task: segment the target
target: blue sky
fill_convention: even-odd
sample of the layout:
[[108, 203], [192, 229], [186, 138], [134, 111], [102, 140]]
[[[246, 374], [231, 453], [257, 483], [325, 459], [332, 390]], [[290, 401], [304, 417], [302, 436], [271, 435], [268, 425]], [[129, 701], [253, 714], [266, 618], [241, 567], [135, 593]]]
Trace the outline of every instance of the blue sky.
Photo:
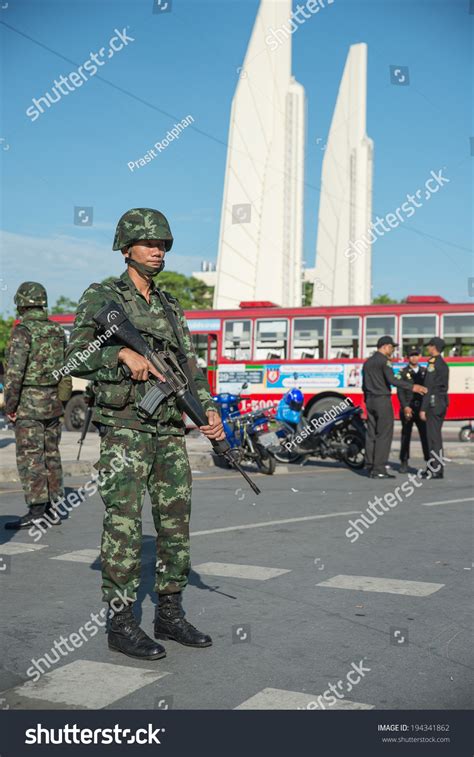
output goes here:
[[[2, 0], [0, 14], [3, 89], [0, 154], [3, 196], [0, 221], [3, 255], [0, 289], [4, 299], [0, 312], [13, 312], [12, 298], [19, 283], [29, 278], [45, 283], [53, 303], [61, 293], [76, 300], [89, 283], [122, 271], [121, 253], [110, 251], [117, 218], [131, 206], [159, 207], [170, 219], [176, 240], [166, 267], [188, 274], [199, 269], [200, 260], [216, 260], [230, 107], [259, 0], [172, 0], [171, 12], [153, 13], [153, 0], [41, 0]], [[385, 215], [423, 186], [431, 171], [442, 169], [449, 182], [402, 225], [373, 245], [373, 290], [400, 298], [408, 294], [441, 294], [451, 301], [468, 301], [468, 280], [472, 273], [471, 120], [471, 40], [473, 19], [468, 0], [380, 0], [374, 1], [338, 0], [307, 21], [293, 34], [293, 73], [305, 87], [308, 103], [305, 206], [305, 265], [314, 266], [319, 189], [324, 145], [349, 44], [368, 43], [368, 135], [375, 141], [373, 214]], [[51, 90], [54, 79], [73, 71], [108, 42], [117, 29], [134, 39], [101, 66], [99, 72], [34, 120], [25, 114], [33, 99]], [[138, 159], [178, 121], [191, 113], [194, 123], [154, 161], [132, 173], [126, 163]], [[391, 85], [389, 65], [409, 66], [410, 86]], [[94, 207], [92, 227], [73, 224], [74, 206]]]

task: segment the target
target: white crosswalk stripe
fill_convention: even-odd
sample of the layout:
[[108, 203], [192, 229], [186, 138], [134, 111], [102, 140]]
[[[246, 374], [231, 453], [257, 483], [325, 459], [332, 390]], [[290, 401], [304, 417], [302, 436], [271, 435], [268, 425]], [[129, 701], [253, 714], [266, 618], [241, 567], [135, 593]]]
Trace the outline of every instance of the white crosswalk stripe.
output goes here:
[[280, 576], [291, 571], [287, 569], [272, 568], [260, 566], [217, 562], [209, 562], [194, 566], [193, 569], [196, 573], [215, 576], [234, 578], [239, 578], [263, 581]]
[[20, 542], [7, 542], [9, 543], [0, 544], [0, 554], [8, 555], [12, 555], [26, 553], [41, 550], [49, 546], [45, 544], [36, 544]]
[[81, 549], [83, 550], [78, 550], [52, 557], [49, 559], [56, 560], [76, 562], [90, 563], [100, 558], [100, 551], [96, 549]]
[[138, 668], [117, 664], [113, 664], [80, 659], [46, 673], [37, 682], [29, 681], [3, 693], [4, 700], [9, 704], [11, 709], [21, 708], [22, 700], [37, 700], [69, 707], [84, 709], [101, 709], [147, 685], [153, 684], [158, 680], [171, 674], [163, 670]]
[[461, 503], [472, 502], [474, 501], [474, 497], [467, 497], [469, 498], [464, 498], [456, 499], [441, 501], [437, 501], [425, 503], [422, 503], [423, 506], [435, 506], [447, 504]]
[[348, 516], [346, 515], [360, 514], [362, 510], [350, 510], [352, 511], [337, 512], [322, 514], [274, 520], [256, 523], [246, 524], [198, 531], [190, 532], [191, 537], [243, 530], [262, 528], [277, 525], [305, 522], [306, 521], [329, 519]]
[[318, 582], [317, 586], [340, 589], [345, 589], [372, 592], [399, 594], [411, 596], [428, 596], [436, 592], [445, 586], [444, 584], [406, 580], [402, 580], [378, 577], [364, 576], [357, 576], [340, 574], [324, 581]]
[[325, 700], [318, 704], [318, 699], [321, 695], [274, 688], [264, 688], [264, 689], [243, 702], [234, 709], [239, 710], [294, 710], [298, 709], [341, 710], [366, 710], [373, 709], [374, 705], [362, 703], [334, 697], [336, 701], [334, 705], [325, 704]]

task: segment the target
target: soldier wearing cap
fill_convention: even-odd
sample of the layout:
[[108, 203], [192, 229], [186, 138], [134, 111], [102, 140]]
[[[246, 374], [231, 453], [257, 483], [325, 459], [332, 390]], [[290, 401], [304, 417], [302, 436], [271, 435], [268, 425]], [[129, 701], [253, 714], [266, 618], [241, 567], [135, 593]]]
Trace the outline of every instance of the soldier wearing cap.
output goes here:
[[[422, 396], [399, 386], [397, 392], [400, 405], [400, 420], [402, 424], [400, 458], [400, 473], [406, 473], [408, 469], [408, 464], [410, 453], [410, 445], [413, 423], [417, 427], [419, 434], [425, 461], [429, 461], [429, 451], [426, 430], [426, 422], [421, 420], [420, 415]], [[416, 346], [411, 346], [407, 352], [408, 365], [400, 371], [400, 377], [412, 383], [424, 385], [425, 381], [426, 369], [419, 365], [420, 351]]]
[[[442, 438], [442, 427], [449, 402], [448, 399], [449, 369], [441, 354], [445, 346], [444, 340], [439, 337], [433, 337], [427, 344], [429, 358], [425, 382], [428, 393], [423, 397], [420, 414], [420, 418], [426, 421], [427, 431], [428, 450], [430, 456], [442, 456], [443, 447]], [[424, 475], [430, 478], [443, 479], [443, 468], [440, 464], [438, 471], [434, 472], [427, 469]]]
[[394, 349], [397, 345], [390, 336], [384, 336], [377, 341], [377, 350], [365, 363], [363, 367], [363, 388], [367, 411], [366, 460], [366, 464], [370, 478], [395, 478], [386, 470], [393, 434], [393, 410], [391, 398], [391, 386], [400, 387], [413, 392], [423, 394], [427, 392], [426, 388], [417, 383], [413, 383], [396, 375], [393, 370], [391, 360]]
[[46, 514], [51, 525], [59, 525], [60, 519], [53, 503], [63, 497], [63, 475], [59, 447], [63, 409], [59, 375], [65, 361], [66, 338], [63, 329], [56, 323], [49, 320], [47, 314], [47, 292], [39, 282], [26, 281], [19, 286], [14, 299], [21, 320], [13, 329], [7, 352], [7, 366], [5, 376], [5, 413], [15, 429], [17, 468], [28, 508], [27, 514], [4, 525], [6, 529], [22, 529], [31, 527]]
[[[152, 364], [139, 354], [115, 341], [112, 335], [99, 349], [90, 353], [73, 372], [94, 381], [96, 402], [93, 420], [99, 428], [101, 439], [100, 459], [96, 466], [107, 475], [98, 487], [105, 506], [101, 547], [102, 597], [109, 606], [108, 646], [114, 651], [143, 660], [155, 660], [166, 656], [164, 647], [145, 633], [132, 612], [141, 581], [142, 511], [144, 495], [148, 491], [156, 534], [157, 559], [155, 569], [155, 588], [158, 598], [154, 624], [154, 639], [172, 640], [190, 647], [210, 647], [211, 637], [195, 628], [186, 618], [182, 603], [182, 593], [188, 582], [190, 567], [189, 528], [192, 478], [184, 434], [184, 424], [174, 396], [160, 404], [149, 418], [141, 415], [139, 405], [145, 394], [160, 376]], [[154, 278], [165, 266], [165, 254], [171, 250], [173, 238], [167, 219], [160, 211], [148, 208], [135, 208], [126, 212], [118, 222], [113, 249], [121, 251], [126, 267], [120, 278], [90, 286], [81, 297], [67, 355], [85, 354], [98, 335], [94, 316], [106, 303], [118, 302], [151, 347], [172, 351], [185, 360], [209, 421], [201, 430], [209, 439], [224, 439], [222, 422], [213, 402], [208, 383], [199, 367], [186, 319], [178, 301], [156, 285]], [[125, 453], [126, 463], [122, 470], [114, 472], [113, 463]]]

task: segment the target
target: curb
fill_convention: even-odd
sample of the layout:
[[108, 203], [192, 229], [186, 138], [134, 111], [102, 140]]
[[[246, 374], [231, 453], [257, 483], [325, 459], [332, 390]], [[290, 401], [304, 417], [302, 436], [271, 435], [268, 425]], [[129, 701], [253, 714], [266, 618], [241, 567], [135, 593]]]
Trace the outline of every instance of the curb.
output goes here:
[[[63, 461], [62, 465], [64, 479], [68, 478], [85, 475], [90, 477], [95, 470], [93, 461]], [[194, 471], [200, 468], [206, 468], [213, 467], [212, 457], [210, 453], [195, 453], [188, 453], [191, 467]], [[20, 481], [16, 466], [2, 466], [0, 469], [0, 483], [10, 482], [19, 483]]]
[[[65, 479], [78, 476], [91, 476], [95, 470], [93, 461], [63, 461], [63, 474]], [[211, 451], [207, 452], [188, 452], [188, 454], [192, 471], [202, 468], [210, 468], [219, 467], [215, 465]], [[450, 450], [448, 446], [446, 451], [448, 456], [458, 464], [472, 464], [474, 460], [473, 456], [469, 454], [470, 450], [467, 444], [461, 448]], [[19, 483], [20, 481], [16, 466], [2, 466], [0, 469], [0, 483], [10, 482]], [[282, 474], [291, 472], [290, 468], [285, 465], [277, 465], [275, 472], [277, 474]], [[397, 451], [392, 449], [392, 454]], [[295, 471], [299, 468], [295, 465]]]

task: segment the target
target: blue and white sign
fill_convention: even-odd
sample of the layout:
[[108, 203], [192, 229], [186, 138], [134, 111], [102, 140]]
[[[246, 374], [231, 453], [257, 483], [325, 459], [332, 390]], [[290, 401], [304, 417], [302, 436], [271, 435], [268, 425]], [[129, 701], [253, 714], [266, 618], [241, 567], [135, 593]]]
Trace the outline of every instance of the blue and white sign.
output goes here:
[[188, 317], [187, 322], [191, 333], [192, 332], [204, 331], [209, 333], [215, 331], [219, 331], [221, 327], [221, 323], [220, 319], [189, 319]]

